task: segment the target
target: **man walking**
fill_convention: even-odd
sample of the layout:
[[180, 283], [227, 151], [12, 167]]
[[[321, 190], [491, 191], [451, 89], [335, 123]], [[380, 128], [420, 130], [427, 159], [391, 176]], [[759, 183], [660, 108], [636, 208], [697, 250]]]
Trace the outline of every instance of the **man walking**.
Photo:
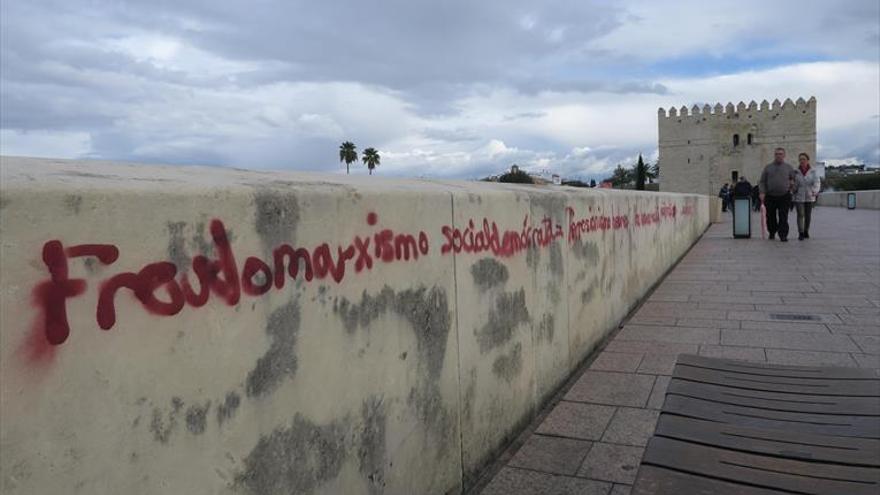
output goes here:
[[729, 197], [730, 189], [729, 191], [728, 183], [725, 183], [719, 191], [718, 196], [722, 201], [722, 212], [726, 212], [728, 207]]
[[774, 149], [774, 161], [765, 167], [759, 181], [760, 198], [766, 209], [766, 221], [770, 240], [778, 233], [781, 242], [787, 242], [789, 233], [788, 216], [791, 203], [791, 191], [795, 176], [794, 168], [785, 161], [785, 150], [781, 147]]

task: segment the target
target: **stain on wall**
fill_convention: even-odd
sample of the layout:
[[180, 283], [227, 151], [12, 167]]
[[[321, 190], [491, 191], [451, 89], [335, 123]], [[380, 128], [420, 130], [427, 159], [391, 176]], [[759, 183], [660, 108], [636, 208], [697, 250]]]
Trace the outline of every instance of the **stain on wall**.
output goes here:
[[[191, 239], [191, 244], [195, 250], [196, 253], [211, 257], [214, 253], [214, 245], [212, 241], [209, 241], [205, 234], [207, 231], [206, 221], [200, 221], [195, 223], [195, 227], [193, 235]], [[227, 230], [227, 236], [231, 239], [235, 239], [231, 231]]]
[[581, 301], [583, 305], [590, 303], [594, 297], [596, 287], [592, 284], [588, 289], [581, 291]]
[[418, 356], [417, 363], [417, 384], [411, 391], [407, 400], [408, 404], [414, 408], [418, 420], [426, 425], [433, 431], [439, 442], [437, 454], [442, 455], [446, 449], [447, 435], [453, 417], [443, 402], [439, 385], [446, 353], [448, 336], [451, 329], [451, 314], [445, 289], [438, 287], [429, 288], [423, 287], [396, 292], [386, 285], [378, 294], [372, 295], [364, 291], [359, 303], [354, 304], [343, 297], [334, 302], [333, 310], [341, 319], [347, 332], [353, 332], [360, 328], [368, 329], [371, 322], [381, 315], [390, 311], [407, 320], [416, 338]]
[[169, 236], [168, 244], [166, 248], [168, 260], [176, 265], [178, 272], [186, 271], [190, 261], [190, 257], [186, 249], [184, 234], [184, 230], [186, 226], [186, 222], [179, 221], [177, 222], [167, 222], [166, 226]]
[[300, 209], [295, 193], [269, 189], [260, 189], [253, 195], [256, 208], [254, 222], [255, 230], [267, 250], [284, 243], [293, 243], [295, 239], [296, 228], [300, 220]]
[[555, 329], [555, 319], [553, 313], [544, 313], [538, 325], [536, 332], [536, 338], [538, 342], [552, 342], [554, 337]]
[[177, 418], [184, 404], [182, 400], [178, 397], [171, 398], [171, 409], [167, 414], [163, 414], [163, 411], [157, 407], [153, 409], [151, 422], [149, 427], [155, 441], [163, 444], [167, 444], [170, 438], [172, 432], [175, 428], [177, 423]]
[[346, 437], [349, 432], [340, 422], [334, 422], [324, 425], [316, 425], [297, 412], [289, 425], [277, 428], [269, 435], [261, 436], [256, 445], [244, 460], [244, 470], [236, 476], [235, 483], [255, 495], [264, 495], [312, 493], [314, 489], [324, 483], [337, 477], [342, 468], [346, 453]]
[[205, 431], [207, 423], [207, 415], [211, 405], [211, 401], [208, 401], [202, 405], [193, 405], [188, 408], [186, 414], [186, 425], [189, 432], [195, 434], [201, 434]]
[[262, 397], [273, 391], [280, 385], [284, 378], [291, 377], [296, 373], [297, 368], [296, 345], [300, 322], [300, 309], [297, 300], [293, 300], [273, 311], [268, 318], [265, 331], [270, 340], [270, 345], [265, 354], [258, 359], [254, 368], [249, 373], [246, 380], [246, 393], [248, 397]]
[[493, 258], [483, 258], [473, 264], [470, 270], [476, 286], [483, 291], [502, 285], [508, 280], [509, 274], [506, 266]]
[[226, 395], [222, 403], [219, 403], [217, 407], [217, 419], [218, 425], [221, 425], [234, 417], [241, 402], [241, 397], [237, 392], [231, 391], [226, 394]]
[[78, 195], [66, 195], [64, 199], [64, 203], [66, 208], [74, 214], [77, 215], [80, 213], [83, 200], [82, 196]]
[[595, 242], [583, 240], [582, 238], [578, 238], [573, 242], [572, 251], [575, 256], [587, 264], [596, 264], [599, 260], [600, 257], [598, 248]]
[[549, 266], [551, 273], [558, 278], [564, 274], [564, 266], [561, 246], [558, 244], [554, 244], [550, 246], [549, 256]]
[[470, 422], [473, 416], [474, 402], [476, 398], [476, 392], [477, 372], [476, 368], [471, 368], [468, 372], [467, 376], [465, 379], [466, 386], [464, 387], [464, 391], [461, 395], [461, 411], [462, 421]]
[[386, 434], [387, 420], [382, 401], [374, 397], [363, 403], [361, 412], [362, 428], [357, 452], [360, 471], [367, 481], [370, 494], [380, 494], [384, 492], [385, 484], [386, 444]]
[[325, 424], [317, 424], [297, 412], [289, 424], [275, 429], [272, 433], [262, 436], [244, 460], [244, 469], [235, 476], [234, 485], [242, 487], [254, 495], [299, 494], [311, 493], [322, 485], [336, 478], [347, 462], [355, 462], [370, 495], [383, 493], [386, 485], [385, 474], [388, 463], [386, 438], [387, 420], [383, 400], [373, 396], [364, 401], [359, 415], [346, 414]]
[[506, 292], [498, 295], [494, 306], [490, 309], [487, 323], [482, 328], [475, 330], [475, 335], [480, 348], [480, 352], [483, 354], [509, 341], [518, 325], [529, 322], [530, 317], [525, 300], [525, 292], [523, 288], [514, 292]]
[[492, 370], [495, 375], [509, 383], [511, 382], [521, 373], [523, 365], [522, 352], [522, 344], [518, 341], [510, 352], [503, 354], [496, 358], [493, 363]]

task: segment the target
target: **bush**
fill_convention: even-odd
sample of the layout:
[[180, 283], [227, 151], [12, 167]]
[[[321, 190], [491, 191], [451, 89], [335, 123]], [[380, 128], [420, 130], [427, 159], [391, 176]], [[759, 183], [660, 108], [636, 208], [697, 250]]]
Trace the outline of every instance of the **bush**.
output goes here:
[[531, 177], [524, 171], [519, 170], [515, 172], [509, 172], [504, 174], [499, 177], [498, 182], [509, 183], [534, 184], [534, 183]]

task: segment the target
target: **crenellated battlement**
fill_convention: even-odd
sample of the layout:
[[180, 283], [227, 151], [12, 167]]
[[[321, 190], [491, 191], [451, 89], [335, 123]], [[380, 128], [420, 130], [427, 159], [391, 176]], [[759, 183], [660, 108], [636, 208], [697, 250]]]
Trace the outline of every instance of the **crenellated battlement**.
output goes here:
[[722, 118], [738, 118], [741, 114], [749, 112], [759, 117], [771, 113], [776, 114], [785, 113], [815, 111], [816, 97], [810, 97], [807, 101], [800, 97], [794, 102], [788, 97], [782, 102], [778, 99], [774, 99], [772, 104], [765, 99], [759, 104], [753, 100], [748, 103], [741, 101], [735, 105], [731, 101], [724, 105], [717, 103], [713, 107], [706, 103], [701, 107], [694, 104], [690, 109], [686, 106], [677, 107], [671, 107], [668, 111], [662, 107], [658, 109], [658, 119], [662, 120], [690, 118], [697, 117], [703, 119], [709, 117]]

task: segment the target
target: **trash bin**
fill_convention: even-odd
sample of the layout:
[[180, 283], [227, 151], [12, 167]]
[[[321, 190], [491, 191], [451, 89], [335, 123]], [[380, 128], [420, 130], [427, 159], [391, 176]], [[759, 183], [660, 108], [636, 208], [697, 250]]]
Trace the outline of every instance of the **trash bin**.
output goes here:
[[847, 194], [847, 209], [851, 210], [856, 208], [856, 194], [851, 192]]
[[733, 198], [733, 206], [732, 210], [733, 216], [733, 238], [751, 238], [751, 198], [748, 196], [739, 196]]

